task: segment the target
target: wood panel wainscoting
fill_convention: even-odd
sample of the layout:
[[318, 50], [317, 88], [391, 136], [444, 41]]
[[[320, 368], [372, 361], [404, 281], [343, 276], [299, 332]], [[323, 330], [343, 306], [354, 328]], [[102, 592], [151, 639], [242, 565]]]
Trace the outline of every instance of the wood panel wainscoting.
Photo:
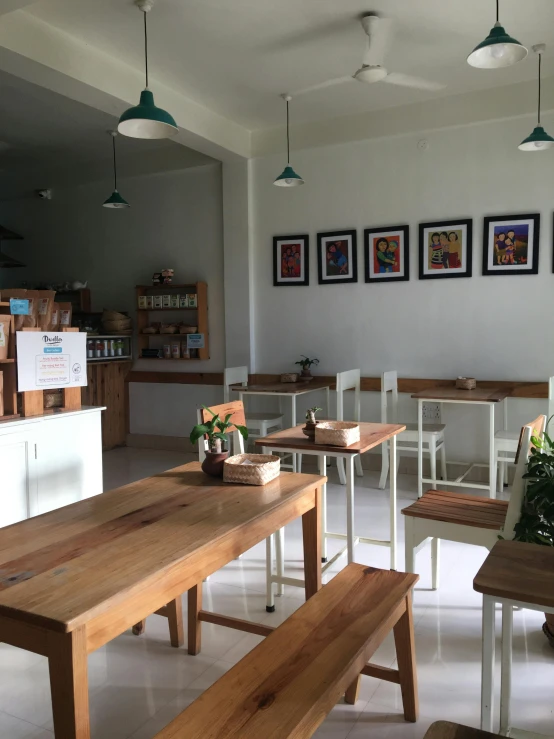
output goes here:
[[81, 389], [83, 405], [96, 406], [106, 406], [102, 414], [102, 447], [105, 452], [116, 447], [125, 445], [128, 431], [129, 403], [127, 378], [132, 365], [130, 361], [109, 360], [105, 362], [90, 362], [87, 366], [87, 372], [88, 386]]

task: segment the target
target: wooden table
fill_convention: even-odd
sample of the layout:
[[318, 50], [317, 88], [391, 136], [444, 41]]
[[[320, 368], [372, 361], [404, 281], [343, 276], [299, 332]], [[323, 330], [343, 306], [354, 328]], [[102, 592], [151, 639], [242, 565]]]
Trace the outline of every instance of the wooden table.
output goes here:
[[[231, 386], [231, 390], [239, 393], [239, 399], [244, 402], [244, 395], [274, 396], [279, 398], [280, 403], [282, 398], [289, 398], [291, 403], [291, 425], [295, 426], [297, 422], [297, 414], [296, 401], [298, 396], [323, 390], [326, 390], [326, 399], [325, 416], [330, 417], [330, 383], [326, 381], [322, 381], [315, 378], [311, 381], [301, 381], [294, 383], [271, 383], [243, 386]], [[296, 454], [292, 453], [292, 469], [295, 473], [297, 469], [297, 459]]]
[[[327, 538], [346, 539], [347, 545], [325, 565], [324, 571], [346, 552], [349, 563], [354, 561], [354, 546], [360, 542], [390, 547], [391, 559], [391, 569], [396, 569], [396, 436], [405, 430], [406, 426], [395, 424], [365, 423], [360, 422], [360, 441], [348, 447], [341, 447], [316, 444], [303, 434], [301, 425], [286, 429], [256, 440], [255, 444], [267, 451], [299, 452], [318, 456], [320, 475], [326, 476], [326, 457], [341, 458], [345, 460], [347, 482], [346, 486], [347, 534], [328, 532], [326, 520], [326, 484], [322, 489], [322, 548], [323, 560], [327, 562], [326, 545]], [[390, 540], [381, 540], [355, 536], [354, 531], [354, 458], [390, 440]], [[277, 584], [302, 585], [302, 581], [283, 577], [283, 559], [277, 554], [277, 574], [270, 572], [270, 581]], [[271, 588], [268, 592], [268, 606], [270, 610], [273, 603], [273, 592]], [[280, 551], [283, 551], [283, 533], [281, 529], [278, 534], [281, 541]]]
[[228, 485], [201, 472], [198, 461], [2, 529], [0, 537], [0, 641], [49, 657], [55, 739], [90, 739], [86, 656], [154, 612], [168, 616], [173, 646], [183, 644], [181, 594], [188, 590], [189, 616], [189, 653], [196, 654], [200, 649], [200, 624], [207, 621], [254, 633], [267, 634], [268, 627], [202, 611], [201, 592], [202, 580], [294, 519], [302, 515], [307, 598], [314, 594], [321, 585], [320, 513], [321, 487], [325, 480], [322, 476], [285, 473], [265, 487]]
[[423, 493], [423, 483], [431, 483], [435, 489], [437, 480], [423, 477], [423, 451], [422, 436], [423, 426], [422, 409], [424, 401], [432, 401], [436, 403], [469, 404], [489, 406], [489, 485], [463, 481], [473, 468], [482, 465], [470, 464], [465, 472], [454, 480], [442, 480], [443, 485], [475, 488], [488, 490], [491, 498], [496, 498], [496, 466], [495, 443], [495, 407], [497, 403], [503, 403], [504, 423], [506, 429], [507, 421], [506, 399], [509, 394], [509, 390], [478, 388], [467, 390], [459, 389], [454, 386], [450, 387], [442, 387], [438, 386], [414, 393], [411, 397], [417, 399], [418, 403], [418, 496], [421, 497]]
[[[495, 603], [502, 603], [502, 644], [500, 710], [500, 735], [518, 736], [517, 730], [513, 732], [510, 725], [511, 674], [512, 652], [513, 610], [514, 606], [554, 614], [554, 547], [511, 541], [499, 541], [494, 546], [474, 579], [473, 589], [483, 594], [483, 631], [481, 728], [492, 732], [495, 648]], [[527, 739], [541, 736], [525, 732]]]

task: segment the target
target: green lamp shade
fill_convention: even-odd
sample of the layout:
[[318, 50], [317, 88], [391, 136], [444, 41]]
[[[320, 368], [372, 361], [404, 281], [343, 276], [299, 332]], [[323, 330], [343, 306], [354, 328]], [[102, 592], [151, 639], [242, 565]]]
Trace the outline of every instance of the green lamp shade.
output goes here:
[[103, 207], [116, 209], [127, 208], [131, 206], [126, 200], [125, 201], [116, 189], [111, 196], [103, 203]]
[[298, 186], [304, 184], [304, 180], [296, 173], [290, 165], [287, 165], [281, 175], [277, 177], [273, 184], [277, 186], [286, 187], [293, 187]]
[[117, 131], [125, 136], [142, 139], [159, 139], [171, 137], [178, 133], [177, 124], [171, 115], [163, 109], [156, 107], [153, 94], [150, 90], [146, 89], [141, 92], [139, 105], [131, 108], [124, 112], [120, 118]]
[[523, 151], [539, 151], [551, 148], [554, 144], [554, 138], [547, 134], [542, 126], [537, 126], [529, 136], [520, 144], [518, 148]]
[[467, 59], [468, 64], [474, 67], [488, 69], [492, 69], [506, 67], [510, 66], [522, 60], [528, 55], [528, 49], [515, 39], [508, 35], [503, 27], [498, 22], [491, 30], [488, 37], [474, 49]]

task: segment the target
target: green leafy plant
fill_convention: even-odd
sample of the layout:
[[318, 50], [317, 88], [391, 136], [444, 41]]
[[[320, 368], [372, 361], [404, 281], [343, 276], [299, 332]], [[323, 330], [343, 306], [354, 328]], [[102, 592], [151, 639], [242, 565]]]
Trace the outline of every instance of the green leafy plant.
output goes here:
[[302, 354], [302, 359], [296, 362], [295, 361], [295, 365], [301, 366], [304, 371], [309, 370], [311, 366], [319, 364], [319, 359], [315, 358], [311, 359]]
[[323, 410], [319, 407], [313, 407], [308, 409], [307, 409], [305, 418], [307, 422], [312, 423], [316, 423], [316, 420], [315, 415], [317, 412]]
[[226, 451], [228, 447], [228, 439], [227, 430], [234, 425], [246, 441], [248, 438], [248, 431], [245, 426], [234, 424], [230, 420], [233, 414], [227, 414], [224, 419], [207, 407], [201, 406], [212, 415], [212, 418], [204, 423], [195, 425], [192, 430], [189, 437], [192, 444], [195, 444], [201, 437], [206, 436], [208, 440], [208, 447], [210, 452], [217, 453], [221, 451]]
[[545, 430], [543, 438], [532, 437], [533, 445], [527, 466], [527, 471], [524, 477], [528, 481], [519, 522], [515, 527], [515, 540], [550, 546], [554, 546], [554, 442]]

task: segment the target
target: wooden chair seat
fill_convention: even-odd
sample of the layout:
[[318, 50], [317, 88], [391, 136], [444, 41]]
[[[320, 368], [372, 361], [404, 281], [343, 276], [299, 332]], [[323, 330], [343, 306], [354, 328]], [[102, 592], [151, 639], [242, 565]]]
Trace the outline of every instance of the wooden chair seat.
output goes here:
[[[377, 569], [353, 563], [344, 569], [174, 720], [155, 739], [261, 739], [303, 739], [312, 735], [343, 694], [350, 703], [355, 703], [361, 673], [398, 683], [402, 690], [405, 718], [411, 722], [417, 719], [417, 692], [411, 606], [411, 591], [418, 579], [417, 575]], [[399, 670], [366, 664], [392, 628], [394, 632]]]
[[439, 721], [431, 724], [423, 739], [493, 739], [500, 736], [500, 735], [490, 733], [482, 730], [445, 721]]
[[460, 493], [437, 490], [429, 490], [413, 504], [403, 509], [402, 513], [407, 516], [439, 521], [473, 527], [492, 529], [501, 529], [505, 521], [509, 502]]

